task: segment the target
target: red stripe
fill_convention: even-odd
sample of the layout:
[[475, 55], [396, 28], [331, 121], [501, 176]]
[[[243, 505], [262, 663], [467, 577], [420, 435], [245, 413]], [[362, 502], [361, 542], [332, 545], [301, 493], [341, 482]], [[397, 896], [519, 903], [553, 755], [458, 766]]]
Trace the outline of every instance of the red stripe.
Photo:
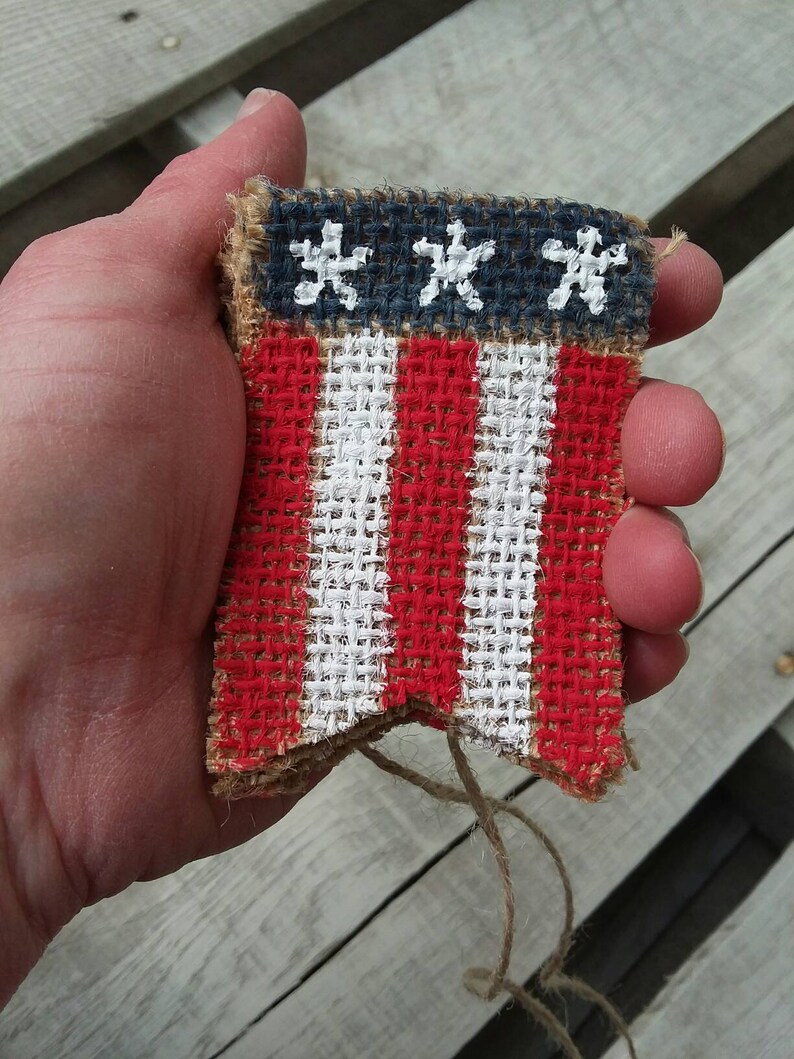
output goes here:
[[536, 733], [538, 756], [570, 777], [573, 786], [586, 791], [600, 786], [601, 778], [624, 764], [624, 753], [620, 730], [623, 722], [621, 641], [619, 625], [603, 592], [601, 571], [603, 548], [621, 509], [624, 489], [618, 448], [621, 422], [627, 401], [636, 388], [636, 370], [624, 356], [597, 356], [575, 346], [561, 348], [555, 381], [556, 403], [540, 555], [542, 574], [537, 583], [534, 670], [538, 727]]
[[476, 379], [476, 342], [440, 339], [412, 339], [399, 358], [396, 397], [397, 444], [391, 489], [390, 538], [387, 566], [389, 577], [389, 608], [393, 623], [394, 649], [387, 662], [386, 708], [402, 705], [413, 697], [448, 712], [459, 696], [462, 661], [463, 598], [465, 585], [465, 559], [475, 427], [478, 404], [478, 385]]
[[233, 769], [242, 770], [258, 766], [296, 744], [300, 731], [299, 709], [302, 680], [308, 558], [308, 522], [311, 508], [310, 467], [315, 402], [321, 371], [316, 339], [281, 336], [264, 338], [242, 352], [241, 367], [245, 384], [248, 431], [245, 466], [234, 533], [229, 548], [216, 621], [215, 706], [217, 713], [214, 747]]

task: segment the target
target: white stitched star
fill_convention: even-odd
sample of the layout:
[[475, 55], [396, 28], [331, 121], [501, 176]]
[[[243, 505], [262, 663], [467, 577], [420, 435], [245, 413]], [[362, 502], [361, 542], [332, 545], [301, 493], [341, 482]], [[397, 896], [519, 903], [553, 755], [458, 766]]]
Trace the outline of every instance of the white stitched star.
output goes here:
[[306, 279], [297, 284], [294, 292], [295, 302], [300, 305], [314, 305], [326, 282], [331, 283], [333, 290], [347, 309], [352, 311], [359, 297], [356, 290], [342, 279], [343, 275], [363, 268], [367, 258], [372, 252], [371, 248], [360, 246], [354, 247], [349, 257], [341, 257], [343, 225], [326, 220], [321, 230], [322, 240], [320, 247], [313, 245], [308, 238], [301, 242], [290, 242], [289, 247], [290, 253], [297, 259], [303, 258], [301, 268], [318, 273], [316, 281]]
[[414, 253], [422, 257], [433, 258], [433, 268], [428, 283], [420, 290], [419, 301], [421, 306], [426, 307], [437, 297], [443, 284], [444, 288], [454, 284], [459, 294], [469, 309], [480, 309], [484, 305], [469, 278], [479, 266], [480, 262], [489, 260], [495, 253], [495, 241], [487, 240], [469, 250], [462, 243], [466, 230], [462, 222], [458, 220], [446, 227], [447, 234], [453, 238], [447, 250], [440, 244], [431, 242], [425, 237], [413, 244]]
[[542, 258], [567, 265], [559, 286], [549, 296], [547, 302], [549, 309], [562, 309], [571, 297], [573, 285], [579, 286], [579, 296], [588, 305], [592, 315], [599, 315], [605, 307], [606, 295], [604, 274], [608, 269], [629, 263], [625, 243], [611, 247], [597, 255], [593, 252], [596, 245], [602, 245], [602, 238], [598, 229], [592, 226], [586, 226], [577, 231], [578, 248], [565, 247], [559, 239], [548, 239], [541, 248]]

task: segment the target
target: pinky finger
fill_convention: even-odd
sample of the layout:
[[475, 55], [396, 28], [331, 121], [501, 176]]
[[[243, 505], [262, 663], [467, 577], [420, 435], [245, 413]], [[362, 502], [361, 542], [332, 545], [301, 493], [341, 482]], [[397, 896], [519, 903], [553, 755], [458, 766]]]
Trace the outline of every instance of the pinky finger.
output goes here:
[[655, 694], [673, 681], [687, 660], [689, 652], [688, 644], [683, 635], [677, 632], [665, 634], [653, 634], [626, 626], [623, 637], [625, 660], [624, 689], [630, 702], [636, 702]]

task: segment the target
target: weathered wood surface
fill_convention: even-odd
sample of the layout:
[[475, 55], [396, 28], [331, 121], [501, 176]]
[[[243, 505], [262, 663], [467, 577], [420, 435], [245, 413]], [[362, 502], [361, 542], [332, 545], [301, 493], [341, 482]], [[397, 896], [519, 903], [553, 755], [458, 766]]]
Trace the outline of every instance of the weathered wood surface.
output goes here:
[[[662, 5], [649, 0], [601, 0], [596, 4], [560, 4], [555, 0], [478, 0], [378, 63], [354, 76], [305, 109], [310, 145], [309, 183], [351, 186], [389, 183], [471, 188], [507, 194], [557, 194], [609, 204], [647, 217], [656, 213], [750, 137], [793, 104], [794, 68], [790, 61], [790, 10], [784, 2], [749, 5], [743, 0], [726, 0], [716, 20], [710, 3], [679, 0]], [[743, 160], [753, 183], [781, 161], [778, 137]], [[745, 187], [745, 175], [736, 164], [730, 169], [735, 187]], [[709, 208], [724, 208], [727, 199], [712, 194]]]
[[[794, 1039], [794, 1005], [791, 998], [794, 979], [794, 948], [791, 944], [791, 926], [794, 921], [794, 849], [792, 845], [738, 909], [723, 924], [682, 967], [632, 1028], [639, 1053], [657, 1059], [723, 1059], [727, 1056], [761, 1059], [791, 1059]], [[607, 1052], [605, 1059], [623, 1059], [626, 1050], [617, 1044]]]
[[[535, 788], [522, 799], [560, 839], [577, 883], [580, 914], [586, 915], [791, 700], [792, 686], [774, 672], [774, 659], [790, 643], [794, 541], [790, 539], [730, 594], [730, 587], [779, 540], [791, 535], [794, 489], [786, 458], [794, 443], [791, 403], [792, 309], [786, 286], [794, 240], [793, 232], [770, 249], [729, 287], [723, 312], [709, 328], [672, 348], [655, 352], [659, 374], [699, 385], [723, 418], [730, 444], [723, 485], [691, 514], [692, 536], [712, 582], [706, 605], [722, 600], [692, 632], [694, 658], [681, 680], [650, 707], [638, 707], [634, 729], [644, 771], [628, 780], [626, 792], [594, 810], [584, 852], [572, 852], [571, 844], [589, 828], [580, 808]], [[227, 1052], [230, 1057], [310, 1054], [321, 1033], [331, 1054], [355, 1054], [370, 1034], [384, 1056], [411, 1054], [432, 1041], [440, 1054], [452, 1054], [487, 1016], [454, 983], [464, 947], [475, 961], [496, 944], [496, 888], [494, 878], [473, 877], [469, 851], [459, 848], [392, 903], [350, 943]], [[518, 967], [527, 975], [548, 949], [551, 927], [540, 928], [519, 950]], [[527, 865], [523, 880], [529, 921], [547, 880]], [[300, 1022], [300, 1010], [332, 1011], [334, 1017]], [[467, 919], [485, 907], [476, 926]]]
[[[138, 887], [81, 915], [60, 937], [5, 1014], [5, 1054], [21, 1059], [60, 1048], [60, 1054], [133, 1056], [159, 1051], [170, 1056], [210, 1056], [293, 988], [375, 910], [462, 834], [469, 816], [436, 807], [416, 791], [394, 784], [361, 759], [346, 762], [277, 829], [225, 858], [188, 867], [170, 879]], [[605, 865], [601, 830], [589, 840], [580, 867], [587, 879], [578, 883], [580, 912], [585, 915], [667, 830], [700, 793], [789, 702], [792, 686], [774, 672], [773, 660], [791, 640], [790, 601], [777, 572], [766, 563], [693, 632], [693, 662], [679, 684], [633, 714], [631, 724], [646, 767], [605, 805], [586, 810], [540, 791], [553, 833], [565, 844], [603, 818], [619, 838], [619, 857]], [[651, 371], [701, 383], [723, 418], [732, 446], [721, 487], [690, 514], [694, 538], [710, 580], [710, 602], [725, 594], [740, 573], [759, 560], [791, 525], [792, 483], [772, 454], [791, 452], [793, 424], [786, 413], [794, 311], [785, 292], [794, 234], [779, 242], [730, 285], [721, 315], [699, 335], [651, 354]], [[496, 926], [494, 879], [488, 879], [481, 900], [455, 897], [455, 933], [465, 931], [469, 910], [489, 908], [489, 933], [481, 944], [475, 933], [465, 943], [435, 932], [430, 943], [446, 952], [445, 999], [461, 1010], [460, 1043], [490, 1011], [459, 996], [457, 970], [466, 957], [491, 952]], [[362, 982], [349, 966], [367, 954], [394, 964], [394, 952], [378, 949], [370, 927], [355, 945], [344, 950], [263, 1021], [261, 1033], [268, 1038], [281, 1010], [295, 1010], [304, 992], [324, 1033], [337, 1018], [330, 995], [311, 1002], [315, 982], [335, 983], [351, 1004]], [[394, 737], [391, 749], [422, 767], [440, 769], [445, 750], [431, 733]], [[497, 790], [509, 790], [521, 774], [485, 756], [477, 759], [483, 781]], [[402, 958], [420, 963], [426, 957], [422, 924], [401, 923]], [[422, 994], [411, 992], [415, 968], [395, 964], [393, 983], [420, 1008]], [[402, 1008], [388, 989], [379, 1002], [380, 1019], [400, 1025]], [[443, 893], [450, 865], [447, 857], [423, 885]], [[737, 497], [752, 514], [752, 533], [736, 527]], [[398, 901], [410, 912], [425, 900], [414, 887]], [[472, 850], [463, 849], [464, 870], [476, 875]], [[764, 342], [757, 341], [758, 318], [765, 319]], [[522, 964], [527, 970], [534, 956], [526, 950]], [[677, 759], [683, 741], [691, 757]], [[680, 742], [667, 744], [672, 726]]]
[[[641, 86], [633, 81], [642, 65], [649, 68], [647, 55], [636, 68], [618, 69], [623, 87], [631, 93], [616, 110], [613, 89], [593, 82], [586, 93], [575, 93], [570, 104], [565, 99], [544, 110], [543, 81], [529, 75], [535, 70], [518, 63], [505, 67], [503, 78], [512, 77], [511, 91], [495, 92], [494, 76], [484, 67], [480, 52], [470, 43], [463, 52], [465, 63], [454, 58], [462, 53], [459, 47], [441, 49], [447, 58], [442, 67], [449, 73], [455, 97], [454, 121], [477, 123], [476, 139], [466, 132], [466, 142], [477, 142], [492, 125], [481, 116], [484, 104], [468, 86], [480, 80], [485, 97], [499, 113], [505, 129], [513, 123], [506, 148], [492, 155], [479, 150], [465, 160], [466, 174], [449, 181], [473, 184], [478, 165], [484, 181], [505, 183], [500, 172], [510, 165], [521, 171], [513, 182], [513, 189], [544, 189], [576, 194], [574, 166], [565, 154], [565, 145], [584, 128], [581, 110], [585, 96], [594, 113], [600, 113], [599, 128], [604, 127], [604, 115], [611, 115], [607, 140], [583, 136], [577, 146], [577, 173], [587, 173], [579, 191], [583, 196], [610, 201], [611, 190], [619, 188], [623, 205], [631, 209], [630, 200], [643, 203], [646, 214], [664, 210], [672, 195], [679, 212], [669, 218], [678, 221], [694, 212], [700, 222], [706, 213], [723, 210], [737, 197], [751, 189], [790, 154], [794, 141], [786, 132], [794, 118], [794, 111], [778, 115], [780, 78], [775, 79], [773, 92], [742, 96], [742, 108], [756, 108], [743, 124], [732, 124], [732, 95], [726, 88], [708, 107], [709, 121], [694, 132], [688, 123], [696, 120], [697, 107], [686, 105], [692, 91], [684, 92], [680, 81], [674, 90], [648, 79]], [[387, 174], [396, 179], [403, 154], [390, 139], [390, 155], [378, 150], [379, 159], [366, 173], [361, 167], [369, 156], [367, 146], [359, 143], [357, 136], [374, 137], [379, 118], [372, 119], [371, 100], [393, 90], [405, 101], [411, 101], [410, 112], [417, 120], [410, 133], [414, 153], [421, 148], [428, 160], [423, 174], [430, 183], [438, 184], [460, 160], [459, 144], [449, 135], [439, 137], [438, 130], [447, 128], [446, 117], [438, 111], [441, 104], [426, 94], [434, 87], [422, 81], [422, 65], [427, 65], [427, 43], [438, 52], [439, 41], [464, 39], [471, 28], [471, 16], [460, 13], [394, 56], [329, 94], [306, 110], [309, 127], [319, 146], [313, 148], [309, 181], [317, 183], [324, 173], [329, 182], [348, 183], [354, 178], [381, 181]], [[146, 112], [146, 120], [133, 108], [123, 116], [123, 129], [111, 120], [101, 119], [99, 133], [86, 144], [81, 140], [72, 153], [51, 160], [50, 167], [36, 159], [34, 148], [42, 128], [47, 129], [45, 150], [60, 150], [58, 137], [52, 137], [48, 128], [51, 106], [58, 108], [52, 119], [61, 122], [63, 108], [72, 97], [59, 96], [43, 108], [45, 85], [43, 81], [24, 107], [19, 95], [13, 117], [5, 123], [0, 175], [4, 159], [12, 166], [11, 139], [21, 136], [25, 160], [33, 169], [19, 173], [19, 191], [4, 199], [3, 180], [16, 180], [10, 172], [0, 176], [0, 213], [20, 198], [33, 199], [0, 221], [0, 274], [7, 269], [21, 248], [38, 235], [98, 213], [122, 209], [142, 185], [127, 189], [128, 180], [117, 171], [124, 160], [110, 156], [53, 188], [54, 195], [35, 197], [35, 192], [43, 185], [139, 128], [147, 128], [175, 109], [168, 100]], [[69, 53], [91, 69], [97, 65], [98, 78], [106, 74], [107, 56], [126, 42], [139, 60], [137, 49], [150, 52], [153, 27], [158, 30], [169, 24], [163, 11], [175, 5], [161, 2], [154, 13], [150, 5], [130, 24], [119, 20], [124, 11], [97, 10], [95, 4], [87, 16], [83, 4], [78, 5], [77, 18], [93, 18], [90, 32], [83, 35], [79, 48]], [[237, 96], [234, 89], [228, 87], [174, 115], [173, 123], [158, 128], [153, 142], [160, 162], [218, 132], [235, 113]], [[679, 63], [698, 62], [701, 54], [712, 73], [708, 85], [702, 85], [704, 98], [713, 86], [722, 62], [726, 70], [737, 70], [742, 49], [736, 35], [721, 31], [718, 46], [713, 33], [697, 39], [688, 37], [689, 52], [680, 50]], [[628, 6], [629, 18], [621, 30], [633, 30], [640, 48], [649, 36], [661, 55], [664, 46], [666, 59], [655, 58], [655, 71], [663, 64], [667, 81], [674, 76], [675, 49], [681, 47], [675, 18], [666, 27], [667, 36], [657, 33], [658, 25], [645, 26], [645, 22], [654, 18], [646, 0]], [[633, 166], [638, 147], [628, 141], [648, 125], [649, 112], [654, 111], [650, 129], [677, 129], [682, 139], [672, 157], [665, 137], [658, 144], [643, 138], [642, 149], [645, 158], [625, 175], [606, 183], [590, 176], [594, 162], [597, 170], [608, 159], [608, 172], [623, 174], [626, 161]], [[519, 17], [536, 19], [530, 39], [549, 53], [569, 46], [563, 34], [571, 29], [567, 21], [556, 24], [547, 11], [528, 5], [519, 5]], [[268, 39], [268, 49], [282, 48], [297, 36], [300, 40], [321, 20], [333, 17], [335, 25], [346, 21], [327, 11], [321, 16], [299, 20], [297, 7], [290, 9], [297, 19]], [[587, 31], [581, 24], [586, 16], [603, 34], [611, 31], [616, 17], [610, 5], [595, 14], [581, 7], [577, 16], [580, 34]], [[766, 33], [780, 40], [772, 24], [775, 12], [770, 12], [749, 31], [763, 41]], [[0, 66], [0, 101], [12, 91], [13, 61]], [[341, 112], [352, 118], [330, 149], [324, 145]], [[554, 139], [555, 151], [535, 152], [538, 122], [544, 122], [544, 137]], [[13, 4], [13, 0], [0, 0], [0, 23], [8, 6], [13, 5], [16, 19], [32, 16], [33, 7]], [[87, 91], [78, 98], [82, 105], [102, 100], [105, 114], [109, 105], [107, 94]], [[531, 165], [526, 166], [529, 137], [515, 137], [514, 130], [533, 125]], [[187, 99], [205, 92], [217, 79], [200, 78], [197, 87], [191, 83]], [[731, 157], [713, 170], [714, 180], [709, 184], [705, 170], [723, 151]], [[37, 34], [48, 33], [47, 25], [58, 26], [39, 5], [41, 16]], [[488, 19], [505, 19], [504, 3], [498, 13], [495, 5], [488, 7]], [[134, 91], [133, 83], [121, 80], [113, 92]], [[720, 113], [720, 128], [712, 134], [712, 118], [715, 105]], [[628, 156], [616, 167], [615, 150], [628, 148]], [[740, 142], [753, 125], [758, 130], [750, 141]], [[79, 135], [67, 121], [64, 128], [69, 136]], [[423, 170], [417, 169], [408, 179], [419, 180]], [[539, 112], [528, 121], [530, 104]], [[653, 167], [643, 168], [647, 157], [655, 160]], [[762, 72], [773, 69], [774, 63], [757, 68]], [[689, 7], [685, 18], [699, 17]], [[418, 62], [410, 57], [419, 44]], [[64, 61], [61, 37], [58, 61]], [[664, 186], [667, 178], [677, 181], [676, 185]], [[146, 83], [156, 89], [158, 82], [156, 78]], [[264, 15], [252, 24], [258, 30]], [[117, 78], [115, 70], [109, 81], [114, 86]], [[329, 164], [316, 165], [327, 155]], [[78, 75], [74, 74], [66, 80], [70, 85]], [[339, 56], [328, 56], [332, 66]], [[733, 45], [738, 54], [728, 54]], [[110, 46], [118, 34], [120, 42]], [[8, 57], [16, 61], [11, 48]], [[538, 105], [531, 103], [537, 93]]]
[[110, 0], [40, 0], [36, 3], [0, 0], [3, 56], [0, 68], [0, 113], [2, 117], [2, 149], [0, 153], [0, 214], [107, 150], [144, 131], [332, 19], [351, 10], [366, 0], [236, 0], [234, 4], [185, 3], [180, 0], [149, 0], [141, 5]]

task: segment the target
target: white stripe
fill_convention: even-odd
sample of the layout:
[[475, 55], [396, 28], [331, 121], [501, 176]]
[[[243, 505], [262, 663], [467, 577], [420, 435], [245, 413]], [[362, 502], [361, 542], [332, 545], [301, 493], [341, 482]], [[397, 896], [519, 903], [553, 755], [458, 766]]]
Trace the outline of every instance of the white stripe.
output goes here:
[[535, 585], [539, 573], [538, 548], [545, 497], [543, 493], [554, 410], [554, 378], [556, 350], [546, 343], [530, 344], [484, 342], [479, 350], [480, 405], [475, 443], [475, 462], [468, 560], [466, 565], [465, 622], [462, 678], [464, 703], [455, 713], [475, 740], [523, 756], [529, 755], [531, 734], [530, 684], [533, 616], [536, 602]]
[[381, 712], [389, 639], [386, 606], [386, 544], [388, 537], [389, 464], [394, 442], [394, 392], [397, 351], [396, 340], [379, 331], [375, 336], [363, 335], [321, 340], [320, 351], [326, 362], [323, 391], [318, 417], [319, 442], [313, 453], [316, 463], [308, 593], [309, 604], [302, 716], [305, 742], [315, 742], [350, 728], [364, 717]]

